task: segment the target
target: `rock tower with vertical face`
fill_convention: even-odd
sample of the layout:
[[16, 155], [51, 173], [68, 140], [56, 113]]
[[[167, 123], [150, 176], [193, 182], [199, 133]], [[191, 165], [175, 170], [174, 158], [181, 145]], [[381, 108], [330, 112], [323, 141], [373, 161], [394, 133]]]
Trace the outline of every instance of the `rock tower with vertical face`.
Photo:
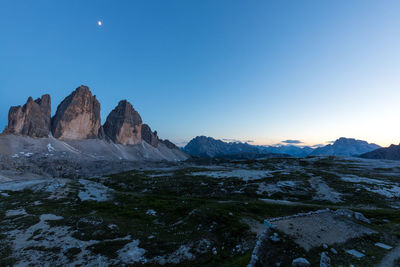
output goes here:
[[14, 106], [10, 108], [8, 116], [8, 124], [4, 132], [6, 134], [16, 134], [28, 136], [36, 138], [48, 137], [50, 132], [51, 112], [51, 101], [50, 96], [47, 94], [39, 98], [34, 101], [30, 96], [25, 105], [21, 106]]
[[142, 141], [142, 120], [139, 114], [127, 100], [123, 100], [118, 103], [116, 108], [109, 114], [103, 127], [104, 131], [104, 135], [115, 143], [120, 144], [127, 145], [140, 144]]
[[170, 149], [178, 149], [175, 145], [167, 140], [160, 140], [156, 131], [152, 131], [149, 125], [143, 123], [140, 115], [127, 100], [121, 100], [115, 108], [109, 114], [104, 125], [101, 125], [100, 110], [100, 103], [87, 87], [82, 85], [75, 90], [60, 103], [57, 108], [56, 114], [51, 119], [51, 101], [50, 96], [46, 94], [34, 101], [30, 96], [25, 105], [11, 107], [9, 111], [8, 125], [3, 132], [5, 134], [14, 134], [27, 136], [36, 138], [49, 137], [51, 132], [55, 139], [66, 140], [103, 139], [106, 141], [124, 145], [135, 145], [145, 142], [156, 148], [161, 144]]
[[141, 128], [142, 134], [141, 132], [142, 138], [142, 140], [147, 142], [147, 143], [152, 145], [153, 147], [157, 147], [159, 142], [159, 137], [158, 139], [157, 133], [156, 131], [152, 132], [150, 126], [146, 125], [148, 124], [143, 124]]
[[51, 128], [53, 136], [58, 139], [65, 140], [75, 140], [97, 138], [101, 132], [100, 104], [96, 98], [96, 96], [92, 94], [87, 86], [80, 86], [60, 103], [58, 107], [55, 115], [52, 119]]

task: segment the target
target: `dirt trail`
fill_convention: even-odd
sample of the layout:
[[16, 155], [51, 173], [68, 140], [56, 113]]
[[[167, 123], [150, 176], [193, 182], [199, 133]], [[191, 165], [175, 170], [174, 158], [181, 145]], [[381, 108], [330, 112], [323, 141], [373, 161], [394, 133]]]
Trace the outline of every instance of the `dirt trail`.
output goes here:
[[392, 267], [396, 266], [394, 264], [395, 260], [399, 258], [400, 256], [400, 242], [396, 247], [391, 250], [382, 260], [379, 265], [379, 267]]

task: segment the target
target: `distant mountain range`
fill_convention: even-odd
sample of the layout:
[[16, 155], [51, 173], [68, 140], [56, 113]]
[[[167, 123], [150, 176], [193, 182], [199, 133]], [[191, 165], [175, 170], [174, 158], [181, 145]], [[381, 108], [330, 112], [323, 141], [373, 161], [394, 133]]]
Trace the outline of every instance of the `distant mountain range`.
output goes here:
[[341, 137], [332, 144], [327, 145], [323, 147], [317, 148], [309, 154], [312, 155], [326, 155], [347, 156], [357, 156], [380, 148], [380, 146], [362, 140], [358, 140], [351, 138], [347, 138]]
[[285, 156], [304, 157], [310, 155], [325, 155], [348, 156], [355, 156], [369, 152], [381, 147], [375, 144], [370, 144], [365, 141], [353, 139], [354, 138], [340, 138], [333, 143], [325, 146], [314, 149], [314, 148], [307, 146], [302, 147], [293, 145], [265, 146], [261, 146], [251, 145], [247, 143], [235, 142], [226, 142], [209, 137], [203, 136], [198, 136], [191, 140], [182, 150], [188, 154], [194, 156], [210, 158], [219, 157], [232, 157], [235, 155], [239, 155], [244, 158], [254, 158], [258, 155], [278, 155]]
[[258, 146], [260, 150], [268, 153], [287, 154], [291, 156], [298, 157], [304, 157], [310, 154], [314, 149], [311, 147], [307, 146], [301, 147], [293, 145], [281, 145], [277, 146]]
[[393, 145], [392, 143], [392, 145], [386, 148], [380, 148], [373, 151], [362, 154], [360, 157], [364, 158], [375, 159], [381, 159], [396, 160], [400, 160], [400, 144], [398, 145]]
[[255, 154], [259, 154], [261, 152], [257, 146], [253, 146], [246, 143], [234, 142], [224, 142], [220, 140], [217, 140], [211, 137], [201, 136], [197, 136], [188, 143], [183, 149], [183, 151], [193, 156], [211, 158], [231, 155], [245, 153]]

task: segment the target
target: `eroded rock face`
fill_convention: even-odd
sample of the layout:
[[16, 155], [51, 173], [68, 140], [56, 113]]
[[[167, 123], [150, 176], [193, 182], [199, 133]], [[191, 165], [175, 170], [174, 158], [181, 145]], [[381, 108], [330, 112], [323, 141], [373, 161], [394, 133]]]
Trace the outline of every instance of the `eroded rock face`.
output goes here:
[[157, 131], [152, 132], [150, 127], [146, 124], [143, 124], [141, 130], [142, 140], [147, 142], [149, 144], [153, 146], [153, 147], [157, 147], [158, 145], [159, 140], [157, 135]]
[[105, 136], [110, 139], [114, 142], [118, 144], [128, 145], [139, 144], [142, 142], [142, 120], [139, 114], [128, 101], [122, 100], [114, 110], [109, 114], [105, 123], [103, 127]]
[[51, 128], [53, 136], [58, 139], [65, 140], [74, 140], [96, 138], [99, 136], [99, 131], [101, 126], [100, 111], [100, 104], [96, 98], [92, 94], [87, 86], [80, 86], [60, 103], [58, 107], [55, 115], [52, 119]]
[[44, 137], [48, 137], [50, 132], [51, 110], [51, 100], [50, 95], [46, 94], [39, 98], [34, 101], [30, 96], [25, 105], [21, 107], [22, 106], [14, 106], [10, 108], [8, 116], [8, 125], [4, 131], [5, 134], [18, 134], [33, 137], [39, 138]]

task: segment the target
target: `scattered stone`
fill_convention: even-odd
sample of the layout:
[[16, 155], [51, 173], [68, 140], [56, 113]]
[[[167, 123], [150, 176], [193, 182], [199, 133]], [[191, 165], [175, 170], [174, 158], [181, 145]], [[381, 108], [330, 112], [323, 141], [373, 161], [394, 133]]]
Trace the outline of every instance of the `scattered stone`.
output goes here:
[[10, 210], [6, 211], [5, 217], [9, 217], [21, 215], [27, 215], [27, 211], [26, 213], [25, 209], [21, 208], [23, 209]]
[[354, 214], [354, 218], [357, 220], [370, 224], [370, 220], [366, 218], [363, 214], [359, 212], [355, 212]]
[[267, 229], [271, 229], [275, 227], [267, 220], [264, 220], [264, 225], [265, 225]]
[[382, 221], [386, 223], [389, 223], [391, 221], [387, 219], [383, 219]]
[[330, 248], [330, 250], [333, 254], [337, 254], [337, 253], [336, 249], [332, 248]]
[[147, 209], [146, 215], [156, 216], [157, 214], [155, 210], [151, 209], [149, 209], [148, 211]]
[[320, 267], [330, 267], [331, 265], [331, 261], [326, 252], [322, 252], [321, 255], [320, 263]]
[[327, 244], [323, 244], [323, 248], [326, 249], [328, 249], [328, 245]]
[[146, 252], [146, 250], [139, 247], [139, 240], [133, 240], [133, 241], [125, 245], [124, 247], [117, 251], [119, 258], [120, 259], [124, 262], [130, 263], [131, 264], [137, 262], [143, 261], [144, 259], [144, 255]]
[[365, 256], [366, 255], [356, 250], [352, 249], [350, 250], [346, 250], [347, 253], [359, 259]]
[[276, 242], [275, 243], [280, 241], [280, 238], [279, 238], [277, 233], [274, 233], [271, 237], [270, 235], [270, 239], [272, 242]]
[[309, 261], [307, 259], [303, 258], [297, 258], [292, 261], [292, 267], [309, 267], [310, 265]]
[[350, 210], [346, 209], [339, 209], [334, 212], [338, 215], [346, 216], [350, 218], [352, 218], [354, 214], [354, 212]]
[[115, 224], [109, 224], [108, 227], [109, 229], [114, 230], [118, 229], [119, 227]]
[[382, 248], [386, 250], [391, 250], [392, 248], [393, 247], [379, 242], [374, 244], [376, 245], [375, 246]]

